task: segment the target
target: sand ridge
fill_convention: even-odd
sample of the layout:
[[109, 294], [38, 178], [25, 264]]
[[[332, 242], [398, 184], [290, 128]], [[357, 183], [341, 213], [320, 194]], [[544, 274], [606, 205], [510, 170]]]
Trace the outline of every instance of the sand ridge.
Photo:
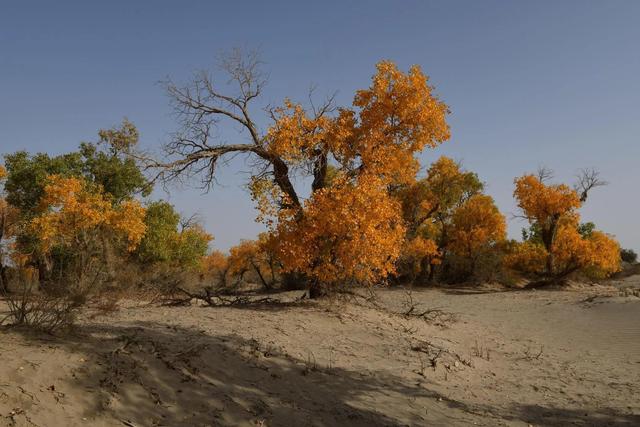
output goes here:
[[[234, 308], [190, 307], [162, 307], [130, 301], [110, 316], [85, 316], [71, 335], [52, 337], [4, 328], [0, 343], [0, 425], [191, 426], [277, 426], [568, 425], [640, 425], [640, 354], [636, 348], [640, 340], [640, 317], [640, 297], [621, 296], [616, 287], [586, 286], [568, 290], [509, 291], [456, 289], [415, 289], [411, 296], [419, 306], [455, 314], [455, 321], [430, 322], [393, 314], [404, 310], [407, 293], [397, 288], [378, 292], [383, 310], [349, 302], [307, 301], [276, 304]], [[623, 311], [625, 316], [611, 315]]]

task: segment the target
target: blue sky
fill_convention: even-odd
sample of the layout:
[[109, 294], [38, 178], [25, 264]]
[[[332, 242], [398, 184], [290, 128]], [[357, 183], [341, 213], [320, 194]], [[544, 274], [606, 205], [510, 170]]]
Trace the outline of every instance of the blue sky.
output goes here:
[[[185, 82], [195, 70], [212, 67], [221, 51], [238, 46], [260, 49], [271, 79], [261, 104], [277, 104], [286, 96], [303, 102], [312, 83], [320, 96], [338, 91], [337, 102], [348, 106], [356, 89], [367, 87], [377, 61], [391, 58], [404, 69], [418, 63], [430, 77], [438, 95], [451, 107], [452, 139], [438, 149], [424, 152], [420, 158], [426, 164], [444, 154], [462, 161], [467, 168], [477, 172], [507, 217], [516, 210], [512, 198], [513, 178], [542, 164], [554, 169], [558, 181], [571, 182], [579, 167], [598, 167], [610, 185], [594, 191], [582, 215], [617, 237], [625, 247], [640, 249], [640, 192], [640, 1], [321, 1], [248, 1], [226, 2], [200, 1], [40, 1], [3, 2], [0, 8], [0, 153], [22, 150], [56, 153], [74, 150], [80, 141], [95, 141], [97, 130], [118, 124], [125, 115], [139, 127], [144, 148], [158, 148], [176, 128], [166, 96], [157, 82], [167, 76]], [[242, 186], [247, 168], [240, 159], [219, 174], [220, 185], [207, 195], [189, 188], [174, 189], [170, 196], [157, 191], [156, 196], [167, 198], [184, 213], [201, 213], [219, 248], [226, 249], [242, 238], [251, 238], [262, 228], [253, 221], [256, 212]], [[510, 233], [516, 238], [523, 223], [510, 219]]]

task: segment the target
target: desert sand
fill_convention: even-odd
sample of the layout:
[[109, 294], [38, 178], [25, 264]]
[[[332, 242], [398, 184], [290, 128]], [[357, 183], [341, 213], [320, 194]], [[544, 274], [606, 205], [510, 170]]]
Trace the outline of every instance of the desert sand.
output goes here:
[[407, 309], [407, 290], [393, 289], [378, 291], [380, 309], [360, 302], [295, 300], [298, 294], [279, 295], [282, 304], [216, 308], [201, 306], [165, 307], [138, 301], [124, 301], [116, 312], [107, 314], [88, 310], [70, 335], [51, 336], [3, 327], [0, 338], [0, 425], [31, 426], [292, 426], [607, 425], [640, 425], [640, 297], [640, 275], [604, 285], [576, 285], [564, 290], [414, 289], [415, 313], [436, 308], [442, 311], [429, 313], [429, 321], [400, 314]]

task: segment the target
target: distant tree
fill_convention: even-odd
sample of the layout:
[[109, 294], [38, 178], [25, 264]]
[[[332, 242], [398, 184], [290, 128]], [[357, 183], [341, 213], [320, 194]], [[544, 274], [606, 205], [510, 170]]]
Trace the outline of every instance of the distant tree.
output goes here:
[[87, 182], [101, 186], [104, 192], [110, 195], [112, 202], [117, 203], [138, 194], [149, 195], [151, 187], [139, 167], [131, 157], [125, 154], [138, 142], [138, 133], [133, 125], [125, 120], [119, 128], [99, 131], [100, 140], [98, 144], [82, 143], [78, 151], [52, 157], [45, 153], [31, 155], [23, 150], [5, 156], [5, 165], [7, 172], [5, 188], [8, 202], [27, 216], [32, 215], [37, 208], [44, 193], [44, 188], [50, 175], [81, 177]]
[[[468, 265], [467, 270], [464, 274], [458, 274], [456, 278], [470, 274], [474, 263], [472, 252], [463, 248], [472, 246], [478, 248], [482, 239], [479, 230], [486, 232], [486, 245], [490, 245], [491, 239], [489, 230], [492, 226], [496, 226], [493, 237], [498, 235], [505, 229], [499, 227], [500, 218], [504, 223], [504, 219], [494, 206], [491, 198], [482, 194], [483, 184], [475, 173], [463, 169], [459, 163], [443, 155], [430, 166], [425, 177], [411, 185], [398, 187], [393, 193], [401, 202], [403, 215], [407, 228], [406, 243], [398, 263], [399, 273], [406, 271], [408, 262], [410, 274], [421, 273], [421, 280], [434, 280], [436, 271], [440, 271], [440, 276], [447, 276], [450, 267], [449, 256], [452, 251], [460, 258], [465, 258]], [[490, 225], [483, 224], [491, 219], [496, 220]], [[470, 242], [473, 234], [476, 243]]]
[[69, 286], [86, 281], [96, 281], [97, 277], [87, 277], [88, 273], [94, 274], [94, 267], [99, 266], [107, 261], [105, 254], [109, 249], [121, 247], [129, 252], [135, 250], [145, 234], [144, 209], [137, 201], [128, 200], [115, 204], [111, 201], [111, 196], [103, 192], [101, 187], [87, 182], [81, 178], [52, 175], [47, 178], [43, 195], [36, 214], [29, 220], [27, 227], [37, 239], [39, 253], [43, 255], [48, 262], [50, 270], [62, 274], [72, 273], [73, 280], [69, 280]]
[[228, 287], [229, 272], [231, 266], [228, 257], [222, 252], [218, 250], [214, 250], [208, 255], [201, 259], [201, 271], [203, 276], [206, 280], [210, 280], [214, 282], [213, 284], [219, 288], [224, 289]]
[[149, 203], [146, 207], [144, 222], [147, 228], [146, 233], [135, 253], [137, 259], [143, 264], [151, 264], [170, 261], [173, 257], [174, 245], [180, 220], [180, 215], [176, 212], [171, 204], [163, 201]]
[[479, 194], [471, 197], [453, 212], [451, 224], [451, 234], [449, 248], [453, 253], [465, 260], [468, 264], [469, 274], [473, 274], [479, 257], [491, 250], [506, 239], [506, 222], [504, 217], [498, 209], [490, 196]]
[[144, 221], [147, 231], [135, 253], [136, 258], [144, 265], [152, 265], [158, 263], [165, 263], [172, 266], [194, 268], [200, 265], [201, 259], [206, 255], [212, 236], [205, 232], [199, 224], [191, 222], [181, 223], [181, 215], [177, 213], [172, 205], [164, 201], [151, 202], [147, 207]]
[[515, 180], [516, 187], [514, 193], [523, 217], [529, 221], [532, 231], [524, 235], [529, 238], [521, 244], [514, 247], [512, 253], [504, 260], [511, 268], [549, 280], [561, 280], [573, 272], [580, 271], [599, 277], [608, 275], [620, 269], [619, 246], [617, 242], [602, 232], [594, 230], [593, 223], [580, 224], [578, 210], [587, 199], [588, 194], [591, 189], [603, 184], [598, 178], [598, 174], [592, 171], [584, 172], [577, 187], [573, 189], [563, 184], [547, 184], [550, 175], [548, 170], [542, 170], [537, 175], [525, 175]]
[[229, 274], [236, 276], [238, 280], [242, 280], [246, 273], [251, 273], [267, 291], [273, 289], [280, 275], [280, 263], [274, 251], [274, 242], [266, 233], [262, 233], [257, 240], [245, 240], [230, 249], [230, 253], [228, 258], [229, 268]]
[[637, 262], [638, 255], [637, 254], [634, 250], [630, 249], [620, 249], [620, 254], [622, 261], [633, 264]]

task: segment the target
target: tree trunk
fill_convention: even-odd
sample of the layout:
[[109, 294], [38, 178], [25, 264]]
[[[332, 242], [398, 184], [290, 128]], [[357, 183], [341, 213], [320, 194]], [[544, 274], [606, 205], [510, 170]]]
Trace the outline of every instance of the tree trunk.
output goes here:
[[251, 264], [259, 277], [262, 283], [264, 288], [268, 291], [272, 289], [272, 286], [267, 282], [262, 273], [257, 265], [252, 262], [251, 263]]
[[326, 287], [324, 286], [316, 280], [315, 280], [313, 281], [312, 281], [309, 287], [309, 298], [312, 299], [318, 299], [326, 296], [329, 294]]

